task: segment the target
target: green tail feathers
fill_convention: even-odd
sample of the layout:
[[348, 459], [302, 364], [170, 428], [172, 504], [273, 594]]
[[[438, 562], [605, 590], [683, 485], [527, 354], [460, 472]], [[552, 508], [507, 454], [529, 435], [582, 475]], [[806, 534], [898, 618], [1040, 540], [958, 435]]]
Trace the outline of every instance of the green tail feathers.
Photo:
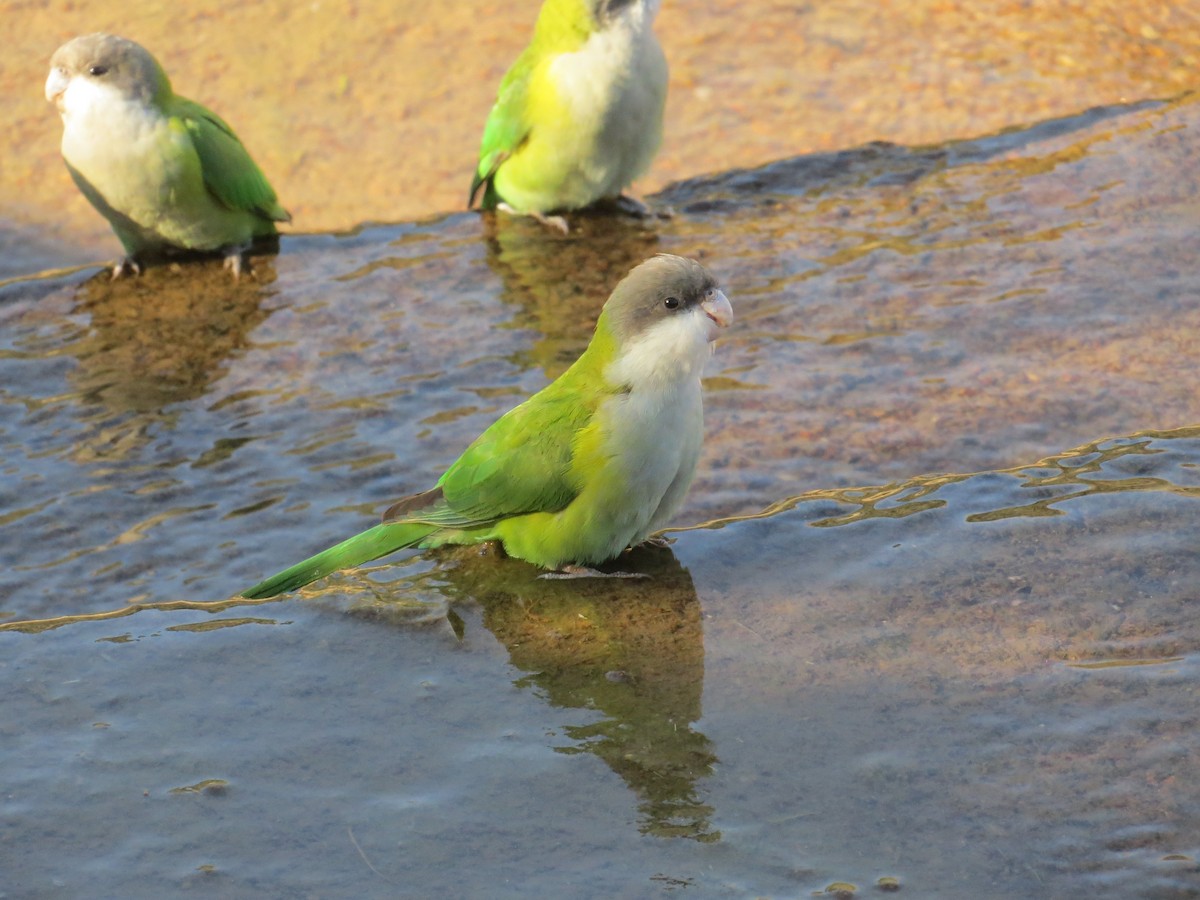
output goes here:
[[248, 599], [265, 599], [297, 589], [337, 570], [360, 565], [404, 548], [414, 546], [436, 529], [432, 526], [412, 523], [390, 523], [378, 525], [340, 543], [264, 580], [243, 592], [242, 596]]

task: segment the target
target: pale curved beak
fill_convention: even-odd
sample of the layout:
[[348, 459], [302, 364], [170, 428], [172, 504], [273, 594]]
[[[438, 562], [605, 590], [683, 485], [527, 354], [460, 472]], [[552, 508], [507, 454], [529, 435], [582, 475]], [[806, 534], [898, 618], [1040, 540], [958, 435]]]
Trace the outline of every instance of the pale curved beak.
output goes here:
[[733, 313], [731, 305], [725, 294], [720, 289], [714, 289], [711, 294], [704, 299], [700, 305], [705, 314], [720, 328], [724, 328], [733, 322]]
[[59, 68], [52, 68], [45, 84], [45, 96], [48, 101], [55, 102], [67, 89], [69, 82], [69, 78], [65, 72]]

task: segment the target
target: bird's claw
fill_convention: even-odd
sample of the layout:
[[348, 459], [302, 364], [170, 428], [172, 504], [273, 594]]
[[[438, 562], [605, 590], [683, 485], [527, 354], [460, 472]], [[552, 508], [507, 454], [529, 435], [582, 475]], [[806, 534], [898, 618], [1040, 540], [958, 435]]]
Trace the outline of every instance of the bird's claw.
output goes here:
[[565, 236], [569, 234], [570, 230], [569, 224], [564, 216], [558, 215], [553, 215], [549, 216], [539, 213], [532, 213], [533, 217], [544, 226], [552, 230], [557, 231]]
[[668, 538], [664, 536], [653, 536], [640, 543], [641, 545], [654, 548], [663, 549], [668, 548], [674, 543], [674, 539]]
[[570, 228], [566, 218], [560, 215], [547, 215], [538, 211], [520, 212], [505, 202], [500, 202], [497, 206], [498, 210], [507, 214], [517, 216], [529, 216], [544, 226], [565, 235], [569, 234]]
[[223, 268], [231, 273], [234, 281], [238, 281], [243, 271], [249, 268], [248, 263], [245, 262], [244, 256], [245, 252], [249, 249], [249, 245], [237, 245], [226, 248], [223, 264]]
[[143, 270], [141, 265], [135, 257], [131, 256], [125, 256], [113, 265], [111, 275], [111, 279], [115, 281], [127, 274], [135, 276], [140, 276]]

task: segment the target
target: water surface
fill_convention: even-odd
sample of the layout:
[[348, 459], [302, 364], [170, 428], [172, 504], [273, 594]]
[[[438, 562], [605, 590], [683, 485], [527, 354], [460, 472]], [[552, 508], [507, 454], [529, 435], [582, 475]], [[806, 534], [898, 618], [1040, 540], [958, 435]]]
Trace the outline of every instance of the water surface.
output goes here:
[[[566, 240], [526, 222], [468, 216], [292, 238], [236, 285], [213, 263], [113, 283], [88, 271], [0, 285], [0, 466], [5, 766], [0, 871], [21, 896], [208, 896], [803, 896], [844, 881], [869, 896], [886, 877], [914, 897], [1197, 896], [1195, 531], [1200, 435], [1193, 367], [1196, 102], [1187, 99], [1095, 111], [970, 142], [915, 149], [876, 145], [678, 184], [658, 196], [677, 216], [647, 223], [584, 215]], [[426, 487], [482, 427], [563, 370], [584, 345], [607, 291], [634, 264], [657, 250], [701, 257], [721, 278], [738, 317], [708, 370], [708, 442], [672, 548], [622, 560], [650, 580], [547, 583], [525, 564], [471, 551], [415, 555], [333, 577], [277, 603], [227, 603], [261, 576], [368, 525], [392, 498]]]

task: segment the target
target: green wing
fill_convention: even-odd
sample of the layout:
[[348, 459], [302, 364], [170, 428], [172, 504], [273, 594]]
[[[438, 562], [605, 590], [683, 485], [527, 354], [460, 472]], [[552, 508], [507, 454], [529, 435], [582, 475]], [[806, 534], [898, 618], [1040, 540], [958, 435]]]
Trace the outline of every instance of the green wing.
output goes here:
[[600, 395], [589, 392], [589, 399], [572, 392], [547, 390], [502, 416], [474, 442], [437, 482], [442, 498], [429, 507], [406, 515], [406, 519], [445, 527], [462, 528], [490, 524], [507, 517], [535, 512], [552, 512], [565, 508], [577, 495], [580, 487], [572, 470], [576, 438], [592, 419]]
[[269, 220], [290, 222], [290, 215], [279, 204], [275, 192], [231, 128], [218, 116], [200, 104], [182, 97], [174, 97], [170, 113], [187, 131], [199, 156], [205, 185], [220, 202], [231, 209], [255, 213]]
[[478, 166], [472, 181], [468, 207], [473, 206], [481, 187], [485, 188], [481, 203], [484, 209], [494, 209], [500, 199], [494, 190], [493, 179], [501, 164], [516, 151], [528, 137], [531, 127], [528, 117], [529, 88], [535, 57], [532, 46], [524, 51], [506, 74], [500, 85], [497, 100], [490, 113], [484, 129]]

